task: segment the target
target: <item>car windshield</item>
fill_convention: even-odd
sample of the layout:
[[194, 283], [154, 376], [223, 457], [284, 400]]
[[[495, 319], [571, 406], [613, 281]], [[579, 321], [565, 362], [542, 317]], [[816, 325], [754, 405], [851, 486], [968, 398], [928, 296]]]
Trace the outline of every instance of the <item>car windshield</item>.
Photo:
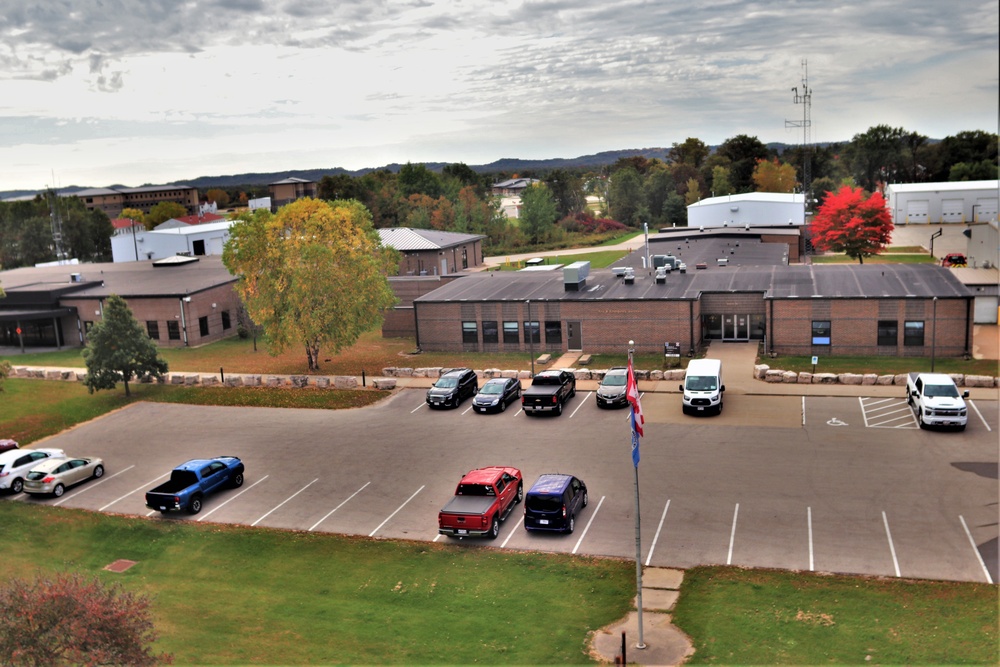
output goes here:
[[627, 380], [627, 376], [624, 374], [609, 374], [603, 379], [602, 384], [605, 386], [622, 386], [626, 385]]
[[436, 382], [434, 386], [440, 388], [453, 388], [457, 386], [458, 382], [457, 378], [451, 377], [442, 377]]
[[526, 500], [526, 507], [528, 511], [547, 513], [560, 511], [562, 507], [562, 496], [543, 496], [529, 495]]
[[31, 471], [26, 475], [26, 479], [34, 481], [43, 479], [46, 475], [46, 473], [41, 471]]
[[492, 486], [483, 484], [460, 484], [458, 488], [457, 495], [477, 496], [491, 496], [495, 495], [494, 491]]
[[955, 385], [925, 385], [925, 395], [928, 397], [940, 397], [957, 398], [959, 395]]
[[686, 388], [691, 391], [713, 391], [717, 389], [717, 382], [715, 376], [691, 376], [686, 379]]
[[487, 395], [498, 395], [503, 393], [504, 383], [494, 383], [488, 382], [480, 389], [479, 393]]

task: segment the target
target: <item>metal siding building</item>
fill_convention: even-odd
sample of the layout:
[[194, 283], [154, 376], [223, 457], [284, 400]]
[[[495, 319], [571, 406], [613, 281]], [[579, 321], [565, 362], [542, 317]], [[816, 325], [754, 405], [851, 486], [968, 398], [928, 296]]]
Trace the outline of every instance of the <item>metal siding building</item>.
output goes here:
[[892, 184], [885, 187], [886, 204], [895, 225], [914, 224], [937, 224], [985, 222], [997, 220], [1000, 180], [986, 181], [968, 181], [925, 183]]

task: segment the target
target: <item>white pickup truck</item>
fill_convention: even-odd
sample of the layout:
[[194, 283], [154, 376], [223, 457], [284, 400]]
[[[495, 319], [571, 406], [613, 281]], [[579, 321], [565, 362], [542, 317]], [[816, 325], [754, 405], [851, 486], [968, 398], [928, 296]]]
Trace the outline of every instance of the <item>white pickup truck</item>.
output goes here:
[[968, 390], [960, 394], [954, 381], [949, 375], [938, 373], [924, 373], [910, 372], [907, 379], [907, 402], [916, 412], [917, 420], [921, 428], [932, 426], [951, 426], [963, 431], [967, 427], [968, 410], [964, 399], [969, 397]]

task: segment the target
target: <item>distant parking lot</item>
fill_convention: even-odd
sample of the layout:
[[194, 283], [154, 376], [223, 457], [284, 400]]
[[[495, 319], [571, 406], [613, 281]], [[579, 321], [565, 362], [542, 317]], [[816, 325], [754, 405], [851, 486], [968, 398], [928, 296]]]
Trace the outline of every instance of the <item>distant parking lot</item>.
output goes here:
[[[514, 405], [503, 414], [475, 414], [468, 400], [458, 410], [432, 411], [426, 407], [422, 390], [401, 390], [372, 408], [338, 411], [231, 408], [141, 403], [65, 432], [43, 443], [75, 455], [96, 455], [105, 459], [106, 477], [73, 488], [60, 499], [7, 496], [4, 501], [35, 502], [170, 520], [235, 523], [280, 528], [512, 548], [635, 557], [634, 476], [626, 410], [600, 410], [590, 392], [578, 392], [561, 417], [527, 417]], [[974, 400], [966, 432], [922, 432], [905, 412], [905, 401], [885, 399], [727, 395], [725, 414], [710, 418], [684, 417], [676, 394], [646, 394], [642, 400], [647, 421], [639, 472], [643, 563], [680, 568], [709, 563], [968, 581], [997, 581], [997, 402]], [[439, 537], [436, 528], [436, 515], [465, 471], [487, 465], [519, 466], [528, 486], [543, 472], [573, 473], [587, 482], [591, 498], [572, 535], [528, 534], [520, 524], [520, 512], [510, 515], [495, 542]], [[191, 458], [224, 454], [239, 455], [247, 465], [245, 486], [209, 497], [200, 515], [160, 515], [144, 507], [144, 492], [164, 479], [174, 465]]]

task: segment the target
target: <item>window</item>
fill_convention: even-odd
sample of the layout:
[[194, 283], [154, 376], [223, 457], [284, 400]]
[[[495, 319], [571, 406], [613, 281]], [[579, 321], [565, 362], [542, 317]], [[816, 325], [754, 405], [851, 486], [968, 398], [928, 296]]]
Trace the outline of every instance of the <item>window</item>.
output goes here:
[[882, 346], [893, 346], [897, 345], [898, 335], [898, 322], [894, 320], [879, 320], [877, 327], [877, 345]]
[[176, 321], [167, 321], [168, 339], [171, 340], [180, 340], [181, 336], [180, 335], [179, 323]]
[[223, 330], [227, 330], [231, 328], [230, 314], [228, 310], [223, 310], [225, 311], [221, 311], [221, 316], [222, 326]]
[[483, 343], [486, 344], [496, 344], [499, 342], [497, 321], [482, 321]]
[[924, 346], [924, 321], [906, 321], [904, 324], [904, 346]]
[[462, 337], [463, 343], [478, 345], [478, 332], [477, 323], [474, 321], [464, 321], [462, 324]]
[[812, 321], [812, 345], [831, 345], [831, 321]]
[[149, 337], [154, 340], [159, 340], [159, 329], [157, 321], [146, 321], [147, 332]]
[[203, 337], [210, 335], [209, 334], [208, 316], [203, 316], [199, 318], [199, 327], [200, 335]]
[[536, 343], [540, 343], [540, 329], [538, 321], [524, 321], [524, 334], [526, 342]]
[[545, 339], [548, 344], [561, 344], [562, 340], [561, 333], [561, 321], [545, 321]]
[[517, 322], [503, 321], [503, 340], [504, 344], [509, 344], [516, 345], [520, 342], [518, 324]]

